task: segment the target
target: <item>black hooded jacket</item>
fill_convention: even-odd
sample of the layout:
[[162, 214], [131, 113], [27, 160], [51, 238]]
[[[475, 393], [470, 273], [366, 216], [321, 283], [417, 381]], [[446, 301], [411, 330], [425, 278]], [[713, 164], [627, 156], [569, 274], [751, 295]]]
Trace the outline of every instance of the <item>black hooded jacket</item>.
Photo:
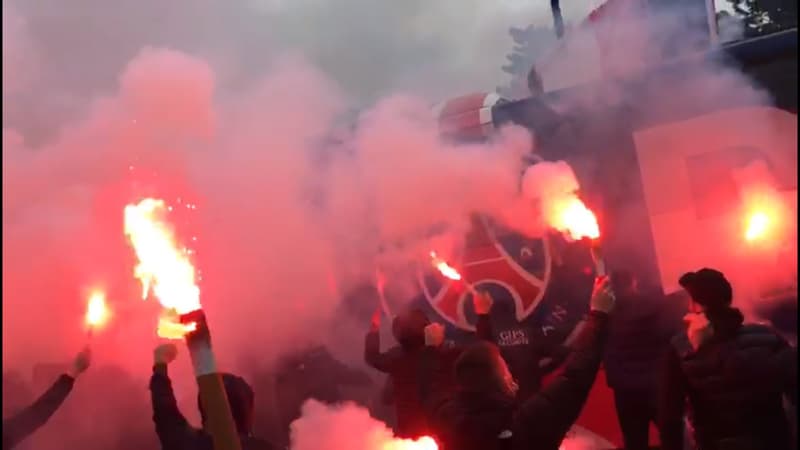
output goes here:
[[[490, 378], [493, 369], [485, 367], [469, 376], [461, 376], [459, 389], [454, 395], [428, 384], [421, 394], [425, 401], [431, 426], [441, 445], [441, 450], [495, 450], [518, 449], [557, 450], [568, 430], [577, 419], [588, 396], [597, 374], [607, 333], [608, 315], [598, 312], [592, 312], [580, 334], [561, 374], [539, 392], [519, 402], [509, 393], [500, 392]], [[456, 364], [457, 370], [462, 371], [476, 366], [478, 361], [491, 359], [478, 353], [487, 353], [486, 343], [480, 347], [467, 350]], [[428, 355], [429, 359], [435, 363], [436, 355]], [[496, 347], [492, 347], [498, 359], [500, 354]], [[482, 374], [480, 379], [476, 379], [476, 374]], [[422, 377], [428, 381], [434, 378]]]
[[787, 450], [795, 448], [782, 402], [784, 395], [795, 406], [797, 401], [797, 351], [771, 328], [761, 325], [744, 325], [741, 313], [730, 307], [717, 314], [708, 316], [715, 334], [695, 350], [691, 347], [686, 332], [674, 338], [664, 363], [659, 405], [662, 448], [666, 450], [678, 450], [682, 448], [682, 419], [687, 399], [690, 407], [689, 413], [698, 446], [703, 450]]
[[[377, 370], [389, 374], [397, 420], [396, 435], [406, 438], [414, 438], [429, 434], [424, 408], [419, 397], [422, 372], [422, 358], [426, 350], [424, 334], [424, 329], [430, 322], [421, 310], [413, 310], [396, 318], [393, 323], [393, 335], [400, 345], [392, 348], [385, 352], [381, 352], [378, 331], [371, 331], [365, 338], [364, 356], [366, 363]], [[460, 352], [458, 348], [438, 348], [430, 351], [436, 351], [440, 360], [439, 369], [425, 375], [435, 378], [436, 386], [452, 387], [454, 383], [452, 376], [452, 366]], [[488, 316], [483, 315], [478, 317], [477, 334], [482, 339], [491, 340], [491, 332], [488, 323]]]
[[[186, 420], [178, 408], [177, 404], [168, 374], [166, 365], [156, 364], [150, 382], [150, 387], [153, 410], [153, 418], [162, 450], [213, 450], [213, 444], [210, 436], [201, 429], [194, 428]], [[252, 425], [254, 405], [254, 395], [251, 387], [240, 377], [229, 374], [223, 374], [223, 382], [240, 439], [243, 450], [273, 450], [273, 446], [265, 441], [252, 436]], [[202, 415], [203, 410], [199, 408]]]
[[4, 419], [2, 425], [2, 450], [9, 450], [13, 448], [47, 422], [63, 402], [71, 391], [75, 380], [66, 374], [59, 377], [57, 381], [40, 397], [31, 405], [8, 419]]

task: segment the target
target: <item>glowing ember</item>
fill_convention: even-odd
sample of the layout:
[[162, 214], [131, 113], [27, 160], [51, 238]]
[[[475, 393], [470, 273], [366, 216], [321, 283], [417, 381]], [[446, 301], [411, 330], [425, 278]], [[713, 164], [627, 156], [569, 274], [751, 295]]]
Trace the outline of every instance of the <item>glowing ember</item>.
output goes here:
[[124, 212], [124, 220], [125, 232], [137, 256], [138, 262], [133, 275], [142, 282], [144, 300], [151, 292], [168, 312], [161, 318], [158, 330], [161, 337], [174, 339], [182, 337], [185, 333], [193, 330], [196, 324], [180, 324], [177, 320], [178, 315], [187, 313], [200, 309], [200, 291], [195, 281], [195, 269], [188, 258], [188, 252], [177, 244], [172, 228], [165, 217], [169, 210], [163, 200], [148, 198], [136, 204], [126, 205]]
[[431, 259], [434, 266], [443, 276], [449, 279], [457, 281], [462, 279], [461, 275], [456, 269], [451, 266], [444, 260], [437, 256], [437, 254], [433, 251], [431, 251], [430, 254]]
[[95, 291], [90, 296], [87, 305], [85, 320], [86, 324], [91, 328], [95, 328], [104, 325], [110, 317], [110, 312], [106, 305], [105, 294], [99, 291]]
[[768, 214], [762, 211], [758, 211], [751, 214], [748, 219], [745, 234], [745, 239], [748, 241], [753, 241], [758, 240], [766, 236], [771, 222]]
[[548, 215], [548, 219], [550, 226], [557, 230], [567, 234], [572, 240], [579, 240], [583, 238], [597, 239], [600, 235], [599, 226], [596, 218], [593, 212], [576, 196], [569, 196], [553, 205], [552, 210]]
[[395, 439], [382, 445], [380, 450], [438, 450], [438, 446], [434, 439], [428, 436], [424, 436], [416, 440], [400, 439]]

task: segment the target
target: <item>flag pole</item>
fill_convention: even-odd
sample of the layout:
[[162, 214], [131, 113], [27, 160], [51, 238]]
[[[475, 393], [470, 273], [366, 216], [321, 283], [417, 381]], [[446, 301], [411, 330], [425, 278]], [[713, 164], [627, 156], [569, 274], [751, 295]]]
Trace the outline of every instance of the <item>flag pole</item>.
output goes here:
[[719, 29], [716, 14], [715, 0], [705, 0], [708, 28], [709, 26], [709, 33], [710, 45], [714, 47], [718, 46], [720, 42], [719, 37]]

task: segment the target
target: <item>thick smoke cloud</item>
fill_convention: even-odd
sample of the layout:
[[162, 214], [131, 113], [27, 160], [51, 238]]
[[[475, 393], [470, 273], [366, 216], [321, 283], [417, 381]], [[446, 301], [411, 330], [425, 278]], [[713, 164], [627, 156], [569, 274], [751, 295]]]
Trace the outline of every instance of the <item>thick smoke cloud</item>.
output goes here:
[[[341, 110], [342, 98], [321, 73], [296, 57], [279, 58], [266, 76], [241, 94], [214, 99], [214, 73], [204, 61], [172, 50], [145, 49], [121, 74], [119, 94], [95, 101], [87, 118], [69, 126], [53, 143], [30, 150], [10, 135], [4, 155], [4, 239], [12, 244], [3, 253], [9, 263], [22, 255], [43, 255], [56, 251], [56, 259], [30, 258], [43, 267], [20, 270], [12, 264], [6, 270], [5, 309], [24, 303], [80, 311], [79, 290], [94, 282], [109, 284], [110, 298], [129, 299], [134, 287], [124, 276], [130, 267], [131, 252], [120, 235], [121, 206], [141, 195], [163, 195], [174, 206], [197, 205], [198, 210], [178, 208], [187, 218], [176, 213], [180, 236], [198, 253], [198, 265], [206, 276], [203, 285], [204, 303], [218, 323], [239, 323], [232, 345], [281, 348], [276, 339], [299, 339], [330, 318], [339, 300], [325, 281], [332, 277], [348, 285], [347, 274], [374, 273], [374, 261], [382, 247], [409, 262], [422, 253], [433, 226], [445, 234], [463, 235], [472, 212], [499, 211], [514, 200], [519, 161], [530, 140], [526, 133], [516, 129], [502, 133], [494, 144], [456, 147], [441, 142], [425, 102], [405, 97], [389, 97], [364, 114], [354, 135], [340, 147], [327, 148], [324, 141], [334, 118]], [[16, 338], [68, 334], [75, 324], [65, 320], [44, 329], [36, 327], [41, 318], [25, 314], [6, 333]], [[266, 323], [285, 316], [285, 329], [259, 339], [262, 321], [245, 320], [255, 314]], [[359, 242], [330, 239], [329, 233], [359, 237]]]
[[[201, 58], [169, 49], [145, 48], [124, 68], [114, 94], [97, 97], [88, 105], [85, 115], [70, 122], [51, 140], [29, 146], [17, 131], [5, 129], [3, 154], [4, 246], [3, 308], [6, 319], [4, 326], [4, 364], [27, 371], [35, 363], [60, 361], [86, 343], [81, 320], [87, 291], [98, 286], [106, 289], [115, 317], [107, 329], [96, 332], [92, 343], [99, 366], [111, 364], [144, 378], [150, 363], [158, 305], [138, 300], [140, 289], [132, 277], [133, 255], [122, 234], [122, 207], [148, 195], [165, 198], [173, 207], [178, 237], [197, 254], [196, 263], [202, 274], [202, 300], [210, 319], [216, 349], [225, 368], [251, 366], [253, 357], [265, 365], [284, 352], [323, 342], [335, 346], [328, 332], [339, 319], [340, 297], [373, 276], [378, 261], [387, 266], [407, 267], [425, 255], [432, 242], [458, 241], [467, 229], [471, 214], [482, 211], [499, 217], [515, 205], [521, 156], [529, 151], [530, 137], [523, 129], [505, 129], [488, 145], [454, 145], [441, 142], [427, 102], [406, 94], [388, 97], [362, 113], [353, 130], [331, 144], [330, 131], [347, 106], [343, 92], [321, 72], [297, 55], [278, 56], [262, 77], [236, 92], [219, 92], [215, 70]], [[175, 383], [190, 412], [193, 408], [190, 383]], [[392, 273], [393, 281], [408, 286], [412, 280], [411, 271]], [[74, 424], [66, 427], [76, 440], [93, 433]], [[191, 381], [184, 358], [172, 376]], [[94, 379], [93, 391], [121, 379]], [[73, 401], [91, 404], [101, 399], [85, 393]]]
[[370, 416], [369, 411], [352, 403], [347, 403], [336, 406], [329, 406], [313, 400], [310, 400], [303, 405], [303, 416], [292, 424], [292, 450], [336, 450], [340, 449], [365, 450], [435, 450], [435, 443], [429, 438], [421, 438], [415, 442], [394, 437], [392, 431], [386, 425]]
[[[98, 285], [106, 289], [115, 314], [113, 322], [93, 338], [96, 366], [78, 385], [65, 410], [32, 443], [72, 442], [74, 448], [112, 448], [127, 429], [151, 433], [146, 390], [158, 305], [139, 301], [140, 288], [132, 278], [133, 255], [122, 234], [122, 206], [150, 194], [172, 203], [178, 235], [197, 253], [196, 264], [202, 272], [202, 297], [222, 365], [237, 370], [254, 357], [267, 363], [283, 352], [322, 341], [352, 351], [363, 328], [332, 336], [328, 331], [340, 321], [340, 298], [359, 283], [372, 280], [377, 265], [402, 292], [412, 291], [416, 265], [432, 245], [446, 256], [459, 245], [473, 212], [482, 212], [528, 235], [542, 232], [530, 204], [517, 198], [521, 156], [529, 150], [530, 137], [520, 129], [506, 129], [486, 145], [455, 145], [439, 140], [427, 100], [500, 85], [499, 67], [507, 47], [506, 26], [549, 22], [549, 13], [502, 3], [494, 10], [485, 2], [447, 2], [433, 6], [417, 1], [386, 5], [358, 0], [342, 2], [84, 2], [67, 7], [51, 0], [4, 2], [3, 93], [3, 366], [27, 373], [33, 364], [62, 362], [87, 342], [81, 326], [87, 290]], [[558, 110], [576, 112], [624, 104], [638, 105], [644, 116], [656, 117], [678, 100], [692, 105], [767, 104], [769, 100], [736, 72], [715, 64], [702, 64], [692, 78], [682, 73], [634, 99], [615, 82], [563, 97]], [[635, 80], [652, 50], [682, 45], [680, 24], [664, 20], [664, 41], [639, 39], [642, 17], [629, 17], [630, 31], [606, 62]], [[546, 82], [599, 71], [596, 61], [568, 51], [541, 68]], [[192, 381], [185, 353], [171, 373], [183, 411], [197, 419]], [[637, 211], [615, 231], [631, 240], [650, 232]], [[575, 48], [587, 49], [596, 37], [587, 31], [574, 30]], [[100, 406], [106, 419], [102, 433], [85, 413]], [[128, 406], [116, 408], [120, 391], [136, 393]], [[357, 108], [353, 126], [339, 126]], [[41, 391], [49, 380], [46, 372], [35, 388]], [[592, 170], [575, 167], [579, 179]]]
[[[24, 96], [25, 103], [4, 111], [4, 124], [13, 119], [15, 127], [35, 113], [38, 124], [46, 110], [48, 126], [24, 124], [39, 134], [46, 134], [83, 106], [88, 96], [113, 91], [115, 78], [144, 46], [167, 47], [195, 54], [212, 63], [223, 87], [237, 86], [260, 77], [275, 55], [288, 49], [297, 50], [342, 86], [346, 93], [362, 105], [399, 90], [413, 92], [439, 99], [476, 90], [490, 90], [505, 77], [499, 69], [511, 44], [506, 31], [509, 26], [550, 25], [549, 4], [507, 1], [492, 3], [450, 0], [430, 4], [419, 0], [387, 4], [358, 0], [334, 1], [324, 0], [277, 1], [271, 0], [239, 0], [227, 2], [177, 0], [166, 4], [156, 0], [123, 0], [112, 4], [97, 0], [66, 6], [54, 0], [3, 0], [4, 13], [11, 9], [26, 22], [27, 31], [36, 45], [34, 51], [45, 63], [39, 72], [38, 94]], [[583, 0], [565, 6], [565, 18], [579, 20], [599, 1]]]

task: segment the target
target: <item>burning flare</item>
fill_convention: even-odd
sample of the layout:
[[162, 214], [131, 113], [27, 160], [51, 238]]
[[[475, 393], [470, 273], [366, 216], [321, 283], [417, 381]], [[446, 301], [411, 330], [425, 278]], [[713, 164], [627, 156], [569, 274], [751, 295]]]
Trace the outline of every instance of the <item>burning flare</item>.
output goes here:
[[768, 233], [771, 223], [770, 217], [765, 211], [754, 211], [748, 218], [745, 233], [745, 238], [749, 243], [764, 238]]
[[91, 330], [92, 329], [102, 326], [107, 322], [110, 316], [110, 312], [106, 305], [105, 294], [99, 290], [91, 293], [87, 303], [87, 308], [85, 316], [85, 321]]
[[381, 446], [380, 450], [438, 450], [438, 446], [434, 439], [427, 436], [423, 436], [416, 440], [402, 439], [394, 439], [385, 443]]
[[550, 226], [557, 230], [567, 234], [573, 240], [579, 240], [584, 238], [597, 239], [600, 235], [599, 225], [593, 212], [575, 195], [570, 195], [556, 201], [551, 205], [550, 210], [547, 215], [547, 219]]
[[448, 264], [445, 260], [441, 258], [433, 251], [431, 251], [430, 254], [433, 266], [445, 277], [452, 280], [457, 281], [462, 279], [461, 274], [454, 268]]
[[178, 316], [200, 309], [200, 291], [195, 281], [195, 268], [189, 260], [185, 249], [179, 247], [170, 224], [166, 220], [168, 209], [163, 200], [147, 198], [138, 203], [126, 205], [124, 212], [124, 230], [139, 260], [133, 275], [142, 282], [144, 300], [151, 293], [157, 298], [166, 311], [159, 321], [158, 335], [165, 338], [178, 339], [196, 328], [196, 323], [182, 324], [178, 322]]
[[787, 209], [779, 193], [769, 186], [761, 185], [745, 186], [743, 195], [744, 201], [744, 228], [743, 239], [749, 243], [757, 243], [776, 244], [787, 237], [783, 235], [782, 225], [785, 221], [784, 217], [788, 216]]

